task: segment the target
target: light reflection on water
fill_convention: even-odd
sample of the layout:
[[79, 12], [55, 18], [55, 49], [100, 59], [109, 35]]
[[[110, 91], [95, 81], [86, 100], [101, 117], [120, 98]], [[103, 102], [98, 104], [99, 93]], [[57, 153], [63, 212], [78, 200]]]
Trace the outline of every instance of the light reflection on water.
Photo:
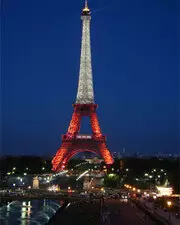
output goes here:
[[60, 207], [60, 203], [59, 201], [47, 200], [34, 200], [30, 201], [17, 201], [7, 202], [7, 204], [1, 207], [0, 208], [0, 224], [5, 225], [42, 225], [47, 223], [49, 219], [53, 216]]

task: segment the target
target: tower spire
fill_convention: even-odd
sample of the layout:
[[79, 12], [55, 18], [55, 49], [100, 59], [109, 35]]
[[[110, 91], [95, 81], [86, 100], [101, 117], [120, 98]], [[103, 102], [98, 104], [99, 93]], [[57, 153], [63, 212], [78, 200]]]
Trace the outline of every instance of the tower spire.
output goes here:
[[79, 77], [78, 90], [77, 94], [76, 103], [83, 104], [93, 104], [94, 102], [94, 94], [93, 85], [92, 72], [91, 57], [91, 53], [90, 34], [90, 22], [91, 18], [90, 14], [90, 10], [88, 6], [87, 0], [85, 0], [85, 7], [82, 11], [81, 15], [82, 25], [82, 34], [81, 49], [80, 66]]
[[89, 1], [85, 0], [85, 9], [88, 9], [88, 2]]

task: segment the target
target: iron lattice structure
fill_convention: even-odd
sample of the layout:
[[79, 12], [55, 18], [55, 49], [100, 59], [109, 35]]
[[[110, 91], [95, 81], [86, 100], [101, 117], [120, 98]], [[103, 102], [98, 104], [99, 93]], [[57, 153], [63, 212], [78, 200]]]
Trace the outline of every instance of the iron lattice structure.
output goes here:
[[[78, 89], [76, 102], [73, 106], [74, 110], [70, 124], [68, 130], [66, 134], [62, 136], [62, 143], [55, 156], [52, 161], [53, 169], [55, 171], [61, 171], [66, 167], [68, 160], [76, 154], [80, 152], [89, 151], [95, 153], [104, 159], [106, 164], [111, 164], [114, 162], [110, 152], [107, 147], [106, 142], [106, 137], [102, 135], [97, 116], [96, 112], [97, 106], [94, 102], [94, 96], [92, 74], [91, 58], [90, 35], [90, 22], [91, 18], [89, 9], [86, 0], [85, 7], [81, 13], [82, 25], [82, 35], [81, 52], [80, 67]], [[92, 135], [79, 135], [81, 120], [83, 116], [88, 116], [90, 119], [92, 131]]]

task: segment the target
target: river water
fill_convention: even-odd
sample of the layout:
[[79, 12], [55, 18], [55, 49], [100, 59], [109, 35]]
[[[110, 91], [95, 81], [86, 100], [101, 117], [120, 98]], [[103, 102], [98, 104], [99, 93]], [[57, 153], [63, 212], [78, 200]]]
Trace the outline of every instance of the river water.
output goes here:
[[16, 201], [8, 202], [1, 207], [0, 208], [0, 224], [3, 225], [42, 225], [46, 224], [49, 220], [56, 212], [60, 207], [60, 201], [50, 200], [33, 200], [29, 201]]

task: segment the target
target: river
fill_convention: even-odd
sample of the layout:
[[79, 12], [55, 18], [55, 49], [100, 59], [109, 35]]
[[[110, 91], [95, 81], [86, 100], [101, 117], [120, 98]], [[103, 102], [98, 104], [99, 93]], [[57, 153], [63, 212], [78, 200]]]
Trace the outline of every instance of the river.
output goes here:
[[3, 225], [42, 225], [46, 224], [49, 220], [56, 212], [60, 207], [60, 201], [53, 200], [49, 200], [43, 199], [45, 200], [41, 200], [21, 201], [17, 201], [7, 202], [1, 207], [0, 208], [0, 224]]

